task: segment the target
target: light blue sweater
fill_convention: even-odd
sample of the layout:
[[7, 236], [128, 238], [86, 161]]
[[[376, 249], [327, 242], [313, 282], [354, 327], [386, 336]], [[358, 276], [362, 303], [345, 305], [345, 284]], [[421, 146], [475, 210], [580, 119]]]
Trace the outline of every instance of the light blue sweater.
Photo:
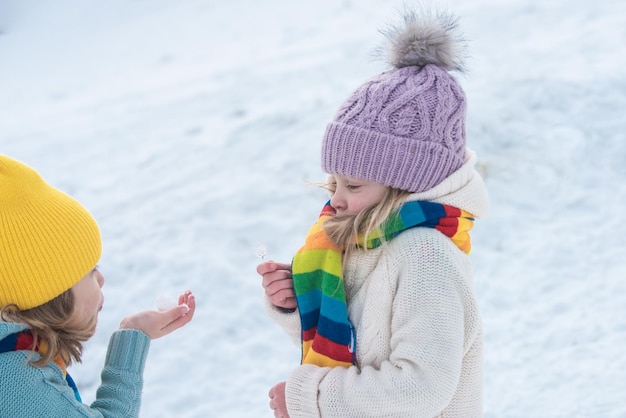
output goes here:
[[[133, 330], [120, 330], [113, 333], [110, 339], [104, 366], [101, 375], [102, 382], [97, 392], [95, 401], [90, 405], [83, 404], [77, 401], [60, 368], [53, 362], [41, 368], [34, 367], [27, 362], [30, 351], [15, 351], [0, 353], [0, 417], [5, 418], [44, 417], [61, 417], [65, 418], [80, 417], [138, 417], [143, 380], [143, 372], [151, 339], [141, 331]], [[0, 341], [8, 335], [27, 329], [22, 324], [0, 322]]]

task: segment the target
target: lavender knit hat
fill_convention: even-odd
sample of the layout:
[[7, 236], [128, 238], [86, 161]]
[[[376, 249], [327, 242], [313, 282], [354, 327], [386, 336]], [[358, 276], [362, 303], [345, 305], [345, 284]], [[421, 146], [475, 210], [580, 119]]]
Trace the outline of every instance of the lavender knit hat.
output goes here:
[[341, 106], [334, 119], [327, 127], [322, 146], [322, 169], [328, 173], [358, 178], [412, 192], [425, 191], [435, 186], [459, 168], [464, 162], [466, 137], [465, 128], [466, 101], [464, 93], [456, 79], [448, 72], [454, 70], [463, 72], [464, 43], [456, 32], [458, 22], [452, 16], [442, 13], [406, 12], [403, 24], [383, 32], [388, 39], [387, 60], [392, 68], [361, 85]]

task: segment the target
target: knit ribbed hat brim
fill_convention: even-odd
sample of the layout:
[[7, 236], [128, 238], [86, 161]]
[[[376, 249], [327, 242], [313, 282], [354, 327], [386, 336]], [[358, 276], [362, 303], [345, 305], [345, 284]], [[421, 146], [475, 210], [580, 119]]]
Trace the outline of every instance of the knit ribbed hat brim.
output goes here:
[[99, 260], [102, 249], [100, 231], [93, 217], [81, 204], [68, 195], [46, 183], [36, 171], [21, 162], [0, 155], [0, 307], [12, 303], [24, 310], [38, 306], [54, 298], [70, 288], [95, 267]]
[[322, 147], [322, 169], [328, 173], [349, 176], [411, 192], [421, 192], [434, 187], [462, 166], [465, 154], [466, 136], [465, 126], [466, 108], [465, 92], [450, 71], [463, 69], [463, 42], [456, 30], [456, 19], [444, 13], [438, 14], [407, 12], [402, 24], [386, 32], [390, 45], [388, 56], [392, 68], [368, 80], [357, 88], [340, 107], [331, 123], [327, 126]]
[[322, 147], [322, 169], [328, 173], [363, 179], [395, 188], [412, 192], [419, 192], [430, 189], [440, 183], [444, 177], [453, 172], [463, 164], [463, 160], [454, 152], [437, 142], [429, 141], [418, 141], [414, 139], [400, 137], [340, 123], [333, 122], [327, 125]]

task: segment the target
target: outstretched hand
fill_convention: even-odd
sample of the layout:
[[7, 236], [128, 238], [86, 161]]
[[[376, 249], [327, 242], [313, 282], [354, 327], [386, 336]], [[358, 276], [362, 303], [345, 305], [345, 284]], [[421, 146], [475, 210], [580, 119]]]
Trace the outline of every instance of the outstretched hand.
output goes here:
[[265, 291], [266, 296], [268, 297], [272, 304], [278, 307], [288, 309], [293, 309], [297, 307], [297, 303], [293, 283], [291, 269], [291, 265], [286, 263], [279, 263], [272, 261], [268, 261], [258, 265], [256, 270], [258, 274], [262, 276], [262, 285]]
[[191, 291], [187, 291], [178, 297], [178, 305], [171, 309], [164, 311], [148, 310], [126, 317], [121, 321], [119, 329], [134, 329], [142, 331], [152, 339], [160, 338], [182, 327], [191, 321], [195, 311], [195, 297]]

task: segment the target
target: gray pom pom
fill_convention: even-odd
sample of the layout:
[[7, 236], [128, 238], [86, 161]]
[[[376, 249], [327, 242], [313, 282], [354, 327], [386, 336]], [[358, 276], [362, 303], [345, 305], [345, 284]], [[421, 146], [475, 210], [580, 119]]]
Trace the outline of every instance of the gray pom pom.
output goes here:
[[386, 60], [392, 66], [398, 68], [410, 66], [424, 66], [428, 64], [434, 64], [448, 70], [465, 71], [464, 61], [466, 53], [466, 44], [458, 30], [458, 23], [456, 18], [448, 13], [427, 11], [404, 11], [403, 23], [391, 25], [385, 30], [381, 31], [386, 37], [389, 45], [378, 49], [377, 54], [385, 53]]

